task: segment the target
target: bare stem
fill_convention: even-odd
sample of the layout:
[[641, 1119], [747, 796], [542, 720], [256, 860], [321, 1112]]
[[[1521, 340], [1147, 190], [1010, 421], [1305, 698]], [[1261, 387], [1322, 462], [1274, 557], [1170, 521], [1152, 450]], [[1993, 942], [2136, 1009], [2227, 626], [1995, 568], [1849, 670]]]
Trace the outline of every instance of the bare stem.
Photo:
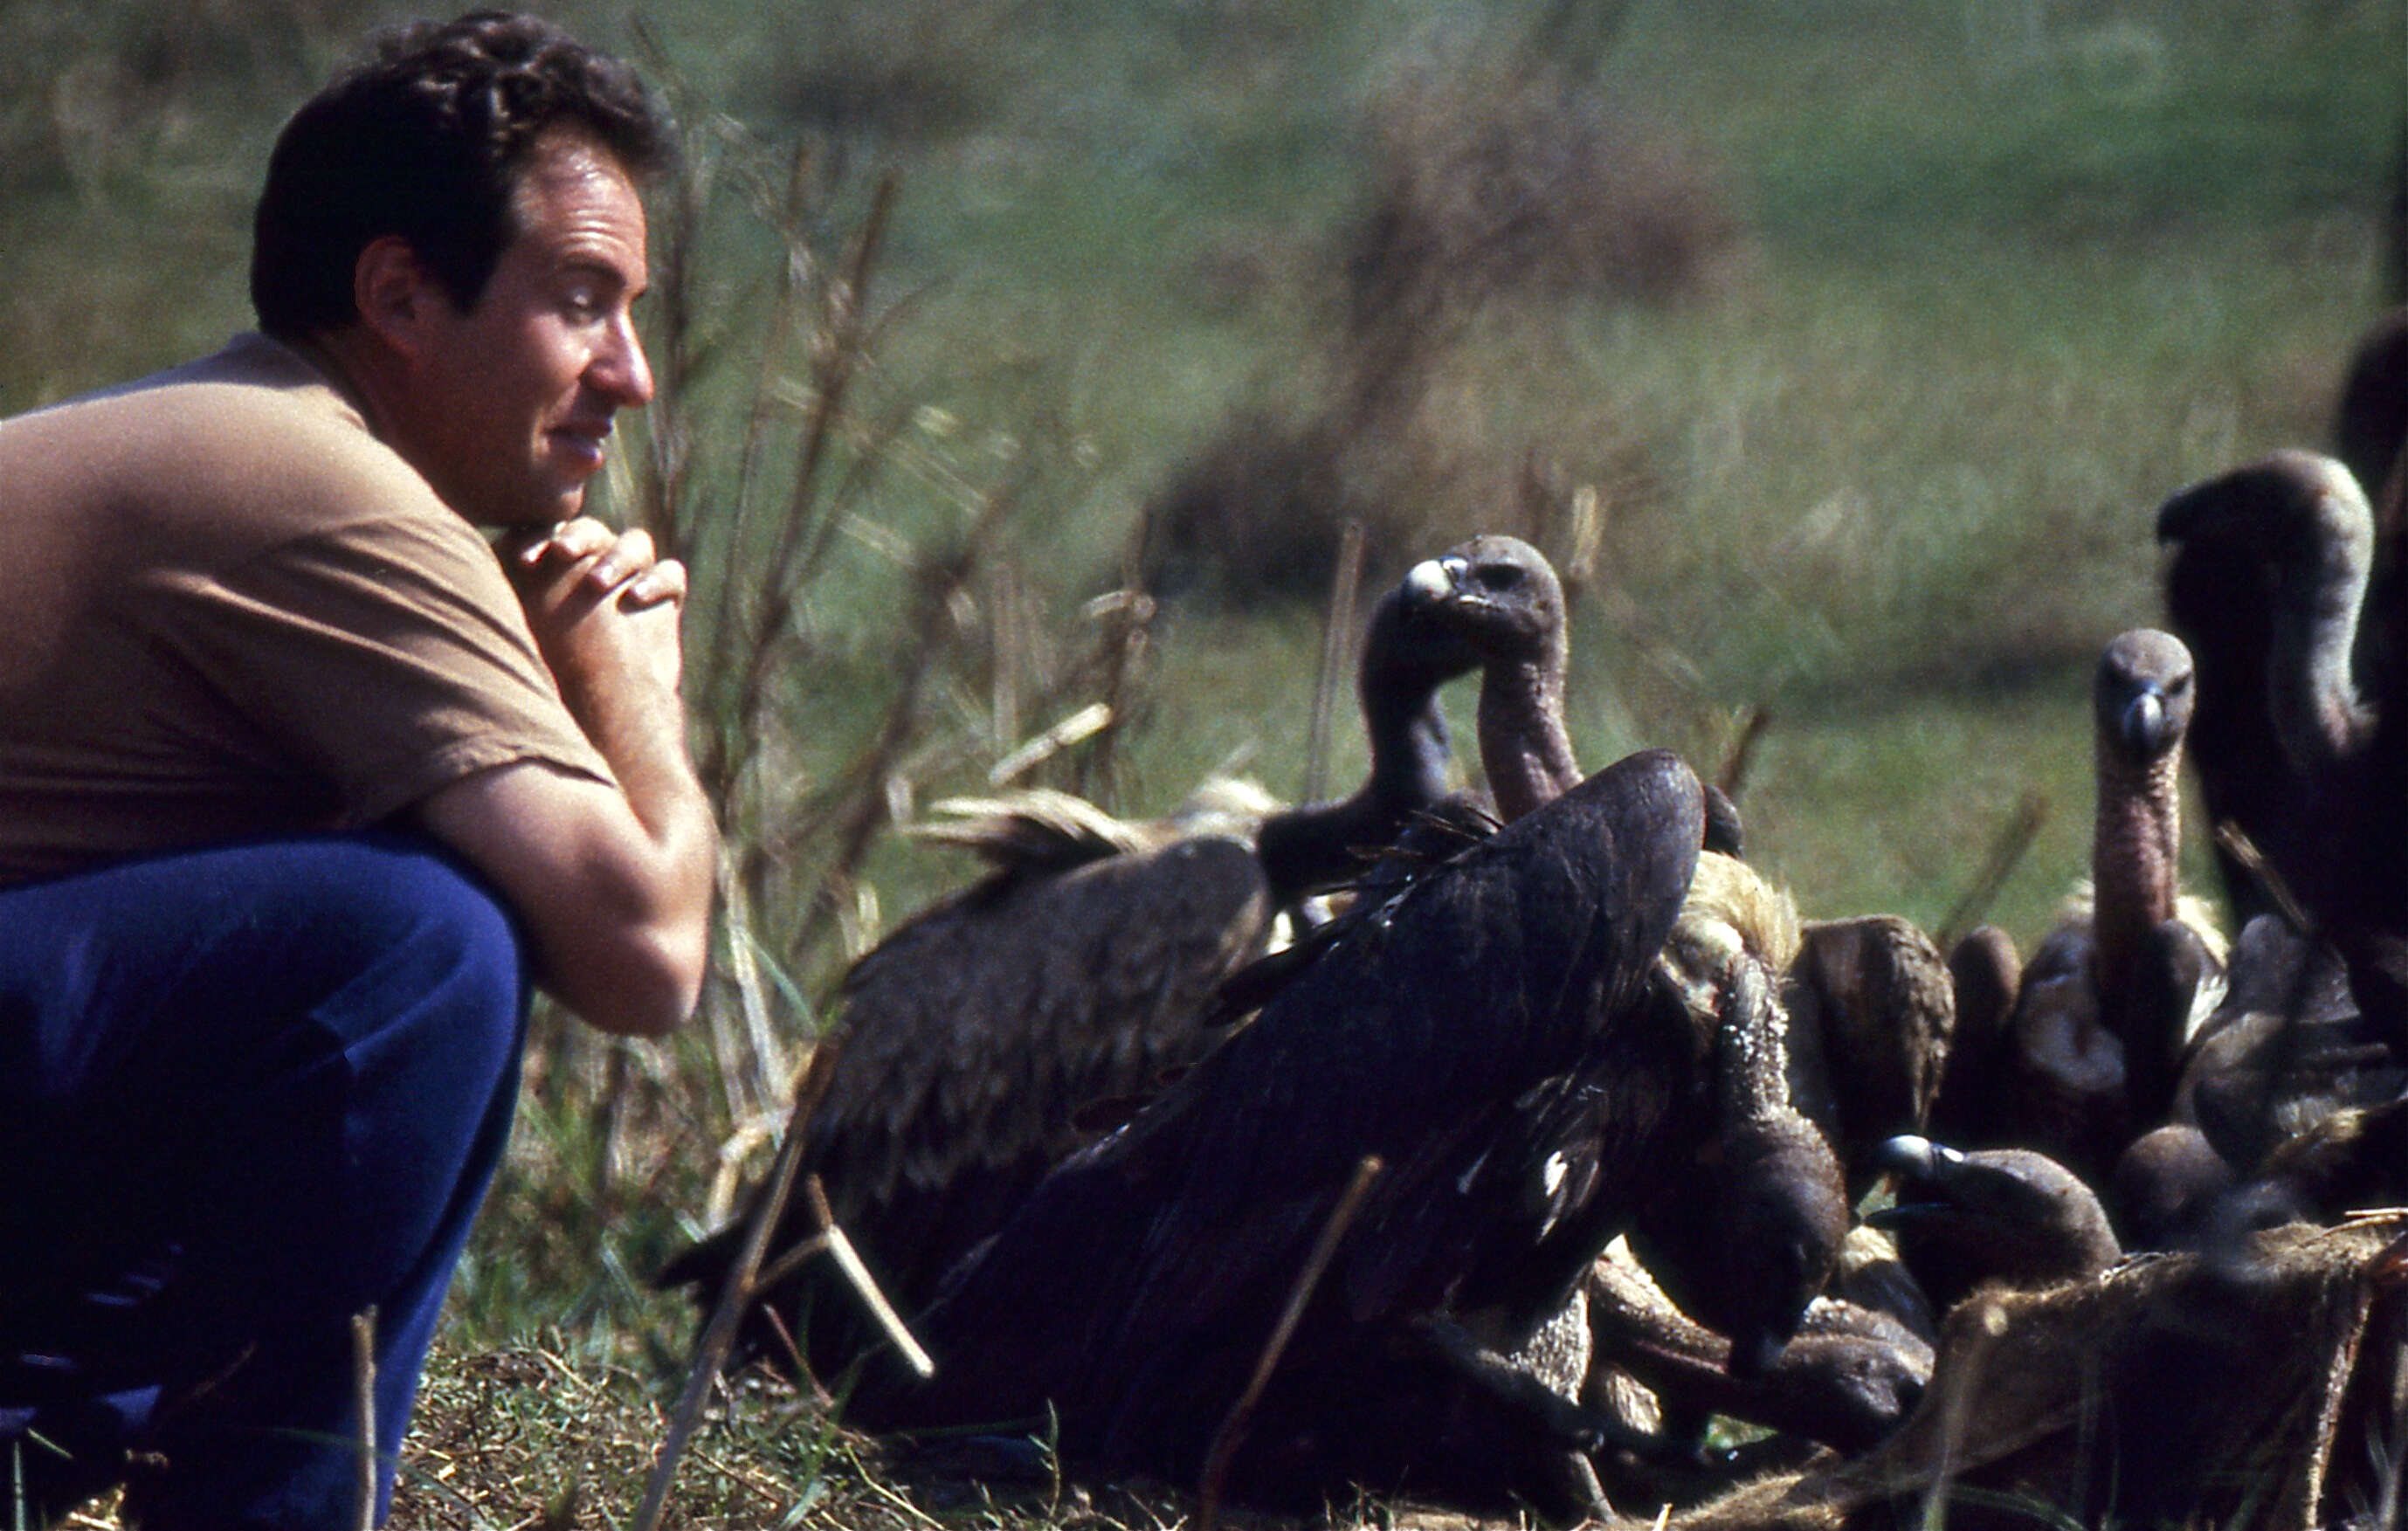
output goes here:
[[1354, 1175], [1332, 1209], [1301, 1269], [1285, 1307], [1259, 1357], [1248, 1385], [1214, 1433], [1204, 1463], [1199, 1486], [1197, 1531], [1216, 1531], [1222, 1490], [1247, 1420], [1257, 1404], [1298, 1324], [1312, 1295], [1383, 1165], [1378, 1155], [1366, 1155], [1358, 1164]]

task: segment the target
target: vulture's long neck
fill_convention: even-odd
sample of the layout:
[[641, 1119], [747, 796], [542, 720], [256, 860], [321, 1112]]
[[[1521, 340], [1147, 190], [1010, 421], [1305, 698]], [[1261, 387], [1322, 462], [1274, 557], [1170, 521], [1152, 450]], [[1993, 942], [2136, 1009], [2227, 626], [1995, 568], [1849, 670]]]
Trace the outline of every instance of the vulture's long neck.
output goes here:
[[2353, 679], [2353, 654], [2372, 561], [2372, 527], [2365, 507], [2329, 494], [2319, 501], [2306, 555], [2286, 565], [2279, 575], [2269, 665], [2269, 705], [2276, 734], [2294, 768], [2307, 775], [2358, 751], [2373, 722]]
[[1451, 753], [1450, 732], [1437, 696], [1440, 677], [1424, 676], [1393, 679], [1366, 672], [1362, 683], [1362, 705], [1370, 754], [1370, 771], [1364, 785], [1354, 796], [1376, 813], [1392, 815], [1398, 823], [1409, 813], [1430, 807], [1447, 793]]
[[1283, 906], [1311, 892], [1345, 880], [1363, 868], [1364, 854], [1393, 842], [1413, 814], [1434, 806], [1448, 792], [1450, 734], [1436, 693], [1446, 676], [1397, 668], [1380, 669], [1368, 662], [1358, 683], [1370, 755], [1369, 774], [1358, 791], [1341, 801], [1290, 809], [1265, 821], [1257, 841], [1275, 906]]
[[1541, 654], [1530, 660], [1491, 662], [1484, 674], [1478, 707], [1479, 740], [1483, 764], [1501, 821], [1509, 823], [1563, 794], [1583, 780], [1562, 717], [1566, 657], [1564, 638], [1558, 634], [1550, 639]]
[[2178, 892], [2181, 827], [2179, 795], [2180, 749], [2168, 749], [2150, 761], [2135, 762], [2119, 751], [2103, 733], [2095, 745], [2097, 795], [2093, 850], [2093, 958], [2102, 1013], [2113, 1028], [2125, 1014], [2147, 933], [2174, 915]]

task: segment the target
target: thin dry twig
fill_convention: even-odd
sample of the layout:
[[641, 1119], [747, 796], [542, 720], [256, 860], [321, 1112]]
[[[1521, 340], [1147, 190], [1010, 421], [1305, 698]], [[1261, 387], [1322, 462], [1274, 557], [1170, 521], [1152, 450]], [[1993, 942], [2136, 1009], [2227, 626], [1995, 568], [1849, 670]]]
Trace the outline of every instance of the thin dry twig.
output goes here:
[[2216, 822], [2212, 831], [2214, 842], [2243, 866], [2245, 872], [2260, 885], [2286, 923], [2299, 936], [2312, 940], [2316, 933], [2315, 923], [2281, 875], [2244, 831], [2230, 820]]
[[375, 1531], [377, 1521], [378, 1458], [375, 1396], [375, 1337], [377, 1308], [372, 1304], [351, 1318], [353, 1347], [355, 1400], [359, 1423], [360, 1446], [356, 1481], [358, 1495], [357, 1525], [360, 1531]]
[[[833, 917], [881, 829], [890, 822], [885, 782], [920, 731], [924, 695], [955, 628], [945, 617], [953, 598], [970, 587], [996, 535], [1016, 504], [1016, 485], [986, 497], [961, 545], [948, 554], [928, 557], [918, 571], [918, 598], [908, 621], [916, 641], [902, 671], [901, 685], [874, 740], [844, 775], [850, 808], [827, 832], [835, 848], [806, 907], [800, 929], [789, 939], [789, 951], [808, 952], [827, 921]], [[749, 857], [758, 863], [766, 852], [756, 844]]]
[[841, 1271], [915, 1374], [924, 1380], [934, 1376], [935, 1365], [876, 1283], [841, 1227], [836, 1223], [824, 1188], [816, 1175], [807, 1180], [806, 1192], [821, 1229], [819, 1236]]
[[[821, 469], [866, 346], [865, 296], [900, 182], [891, 175], [881, 181], [841, 272], [828, 293], [824, 321], [811, 349], [819, 360], [791, 495], [773, 551], [757, 565], [748, 591], [739, 593], [733, 579], [722, 586], [712, 635], [718, 650], [712, 674], [717, 715], [728, 723], [704, 738], [696, 771], [713, 800], [724, 809], [730, 802], [778, 673], [800, 587], [809, 577], [800, 565], [805, 551], [824, 542], [834, 508], [818, 502]], [[791, 326], [803, 251], [789, 230], [787, 269], [777, 298], [777, 322]], [[740, 556], [751, 533], [750, 508], [739, 499], [728, 543], [731, 563]], [[798, 158], [789, 188], [789, 212], [802, 206], [809, 165]], [[773, 374], [766, 359], [753, 408], [766, 420]], [[747, 460], [757, 472], [759, 443], [748, 435]]]
[[2046, 820], [2048, 808], [2046, 794], [2036, 790], [2026, 794], [1993, 840], [1985, 860], [1969, 889], [1950, 911], [1937, 934], [1936, 941], [1942, 952], [1953, 951], [1957, 942], [1978, 923], [2032, 844]]
[[1099, 701], [1111, 709], [1111, 724], [1096, 735], [1092, 747], [1078, 759], [1073, 776], [1072, 789], [1109, 810], [1114, 808], [1118, 782], [1118, 748], [1136, 714], [1140, 665], [1149, 645], [1157, 606], [1144, 589], [1144, 551], [1149, 533], [1147, 517], [1140, 516], [1123, 546], [1120, 589], [1089, 604], [1088, 611], [1101, 623], [1092, 663], [1100, 672]]
[[[934, 1376], [934, 1364], [874, 1280], [840, 1226], [837, 1224], [817, 1176], [806, 1178], [805, 1192], [821, 1225], [818, 1232], [791, 1247], [761, 1268], [752, 1286], [755, 1293], [772, 1288], [822, 1252], [829, 1254], [869, 1312], [897, 1348], [908, 1365], [923, 1379]], [[778, 1331], [789, 1350], [795, 1349], [781, 1324]]]
[[818, 539], [810, 535], [827, 518], [811, 514], [820, 471], [861, 355], [867, 287], [899, 188], [899, 180], [891, 174], [879, 182], [838, 286], [831, 297], [827, 359], [806, 430], [792, 498], [773, 555], [761, 566], [769, 584], [752, 636], [751, 655], [741, 679], [734, 716], [746, 729], [758, 720], [773, 672], [771, 663], [793, 611], [796, 556]]
[[1770, 721], [1770, 710], [1758, 704], [1748, 704], [1739, 714], [1734, 730], [1723, 751], [1715, 775], [1715, 786], [1735, 802], [1742, 794], [1755, 750]]
[[1304, 1309], [1383, 1163], [1377, 1155], [1366, 1155], [1358, 1164], [1354, 1175], [1332, 1209], [1301, 1269], [1285, 1307], [1256, 1364], [1248, 1384], [1212, 1436], [1199, 1481], [1197, 1531], [1216, 1531], [1222, 1493], [1231, 1463], [1247, 1420], [1268, 1384], [1302, 1316]]
[[695, 1355], [630, 1531], [656, 1531], [675, 1471], [755, 1289], [755, 1277], [769, 1241], [793, 1191], [811, 1117], [832, 1080], [838, 1049], [834, 1037], [822, 1040], [799, 1086], [782, 1146], [765, 1195], [753, 1210], [741, 1252], [725, 1279], [717, 1302], [696, 1343]]
[[1302, 802], [1319, 801], [1324, 795], [1333, 713], [1352, 647], [1366, 538], [1363, 518], [1354, 515], [1343, 522], [1324, 634], [1309, 724]]

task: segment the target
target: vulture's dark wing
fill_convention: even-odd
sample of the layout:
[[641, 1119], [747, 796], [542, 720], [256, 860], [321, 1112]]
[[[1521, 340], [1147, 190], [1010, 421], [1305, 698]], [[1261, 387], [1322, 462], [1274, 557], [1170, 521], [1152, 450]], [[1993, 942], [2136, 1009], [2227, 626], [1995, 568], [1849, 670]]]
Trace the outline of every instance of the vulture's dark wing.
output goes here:
[[970, 905], [950, 905], [905, 926], [856, 966], [845, 983], [845, 1053], [812, 1125], [816, 1167], [862, 1203], [890, 1206], [917, 1189], [946, 1186], [972, 1166], [1004, 1167], [1038, 1154], [1045, 1166], [1076, 1144], [1065, 1132], [1078, 1107], [1152, 1087], [1163, 1071], [1190, 1064], [1210, 1046], [1196, 1022], [1215, 987], [1265, 949], [1269, 915], [1260, 869], [1249, 848], [1233, 838], [1196, 837], [1086, 865], [1061, 876], [1015, 882]]
[[1610, 1195], [1612, 1179], [1526, 1164], [1512, 1198], [1487, 1194], [1501, 1174], [1491, 1150], [1531, 1148], [1514, 1115], [1526, 1098], [1625, 1048], [1647, 1055], [1692, 1051], [1695, 1039], [1628, 1037], [1652, 964], [1680, 910], [1703, 836], [1700, 787], [1676, 756], [1656, 751], [1623, 761], [1425, 876], [1354, 928], [1242, 1031], [1114, 1137], [1059, 1167], [922, 1323], [940, 1367], [934, 1384], [861, 1395], [873, 1423], [960, 1424], [1058, 1411], [1065, 1452], [1170, 1466], [1191, 1465], [1244, 1382], [1316, 1234], [1363, 1155], [1386, 1162], [1291, 1352], [1301, 1368], [1332, 1335], [1443, 1309], [1465, 1272], [1505, 1241], [1535, 1242], [1562, 1214], [1547, 1201], [1573, 1182]]
[[[908, 1313], [929, 1300], [946, 1268], [1000, 1226], [1051, 1166], [1085, 1138], [1077, 1113], [1091, 1103], [1154, 1091], [1162, 1076], [1198, 1059], [1220, 1035], [1203, 1023], [1211, 994], [1225, 978], [1265, 950], [1269, 913], [1264, 878], [1250, 847], [1231, 837], [1196, 837], [1041, 875], [1001, 874], [902, 924], [848, 975], [835, 1074], [811, 1123], [803, 1171], [821, 1176], [837, 1216], [896, 1305]], [[813, 1301], [808, 1351], [815, 1368], [835, 1370], [873, 1335], [852, 1298], [828, 1286], [835, 1302]], [[663, 1277], [666, 1285], [695, 1281], [712, 1293], [740, 1240], [741, 1223], [684, 1254]], [[794, 1325], [799, 1302], [826, 1273], [817, 1261], [767, 1297]], [[798, 1196], [770, 1248], [782, 1249], [812, 1231]]]
[[[2190, 650], [2196, 665], [2197, 705], [2186, 746], [2199, 781], [2209, 828], [2232, 823], [2270, 858], [2287, 864], [2304, 831], [2298, 822], [2303, 783], [2283, 747], [2268, 708], [2270, 670], [2274, 655], [2275, 573], [2268, 559], [2227, 538], [2194, 535], [2203, 494], [2230, 494], [2229, 489], [2202, 486], [2169, 501], [2157, 520], [2157, 537], [2172, 550], [2163, 575], [2167, 625]], [[2237, 924], [2274, 907], [2261, 880], [2218, 840], [2214, 851], [2221, 881]]]

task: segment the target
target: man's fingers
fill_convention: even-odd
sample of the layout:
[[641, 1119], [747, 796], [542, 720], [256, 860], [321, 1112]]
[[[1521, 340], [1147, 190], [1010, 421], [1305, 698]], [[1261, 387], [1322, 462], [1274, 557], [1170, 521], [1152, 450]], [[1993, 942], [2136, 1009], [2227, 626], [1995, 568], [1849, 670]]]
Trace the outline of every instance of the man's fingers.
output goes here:
[[598, 593], [613, 590], [630, 579], [656, 566], [656, 551], [650, 534], [639, 527], [616, 536], [598, 559], [583, 576], [590, 587]]
[[688, 582], [687, 571], [681, 562], [675, 560], [662, 560], [626, 584], [622, 594], [623, 606], [638, 608], [682, 601], [687, 594]]
[[604, 522], [593, 517], [580, 517], [541, 530], [510, 532], [504, 539], [505, 554], [521, 566], [532, 569], [551, 559], [571, 564], [607, 551], [620, 539], [620, 534]]

